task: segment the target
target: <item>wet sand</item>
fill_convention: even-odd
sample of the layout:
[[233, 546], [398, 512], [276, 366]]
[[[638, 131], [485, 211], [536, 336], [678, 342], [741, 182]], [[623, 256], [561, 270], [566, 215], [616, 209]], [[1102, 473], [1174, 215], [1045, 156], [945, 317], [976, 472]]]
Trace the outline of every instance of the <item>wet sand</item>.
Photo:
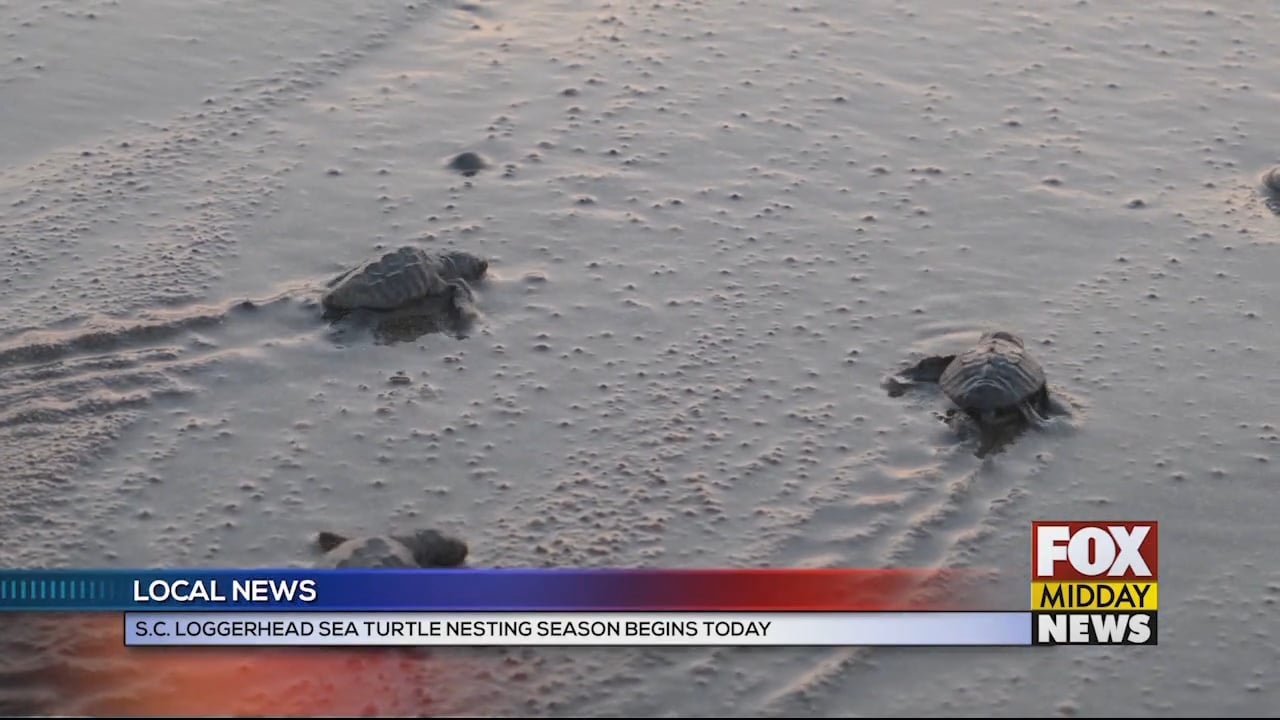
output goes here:
[[[275, 566], [311, 563], [313, 534], [433, 525], [468, 538], [473, 565], [755, 566], [984, 565], [1008, 569], [999, 590], [1021, 607], [1031, 519], [1150, 518], [1162, 522], [1160, 646], [1146, 649], [978, 650], [656, 649], [452, 650], [449, 699], [376, 692], [373, 711], [512, 715], [1028, 715], [1269, 714], [1276, 705], [1278, 566], [1269, 557], [1275, 486], [1278, 223], [1258, 192], [1259, 175], [1280, 160], [1273, 65], [1280, 25], [1261, 4], [1088, 2], [1047, 8], [985, 2], [627, 3], [407, 3], [19, 2], [0, 2], [0, 241], [7, 256], [0, 279], [0, 556], [6, 566]], [[1023, 333], [1076, 415], [982, 460], [938, 419], [947, 404], [936, 391], [890, 398], [880, 381], [922, 354], [953, 352], [993, 325]], [[313, 306], [320, 284], [371, 254], [406, 241], [489, 256], [492, 276], [476, 288], [482, 318], [469, 338], [433, 334], [387, 345], [359, 325], [327, 325]], [[140, 684], [136, 655], [90, 660], [60, 642], [36, 652], [17, 641], [0, 684], [27, 687], [34, 676], [61, 688], [28, 703], [53, 712], [97, 711], [92, 691], [106, 676], [124, 699], [109, 712], [163, 709]], [[491, 166], [468, 178], [446, 166], [459, 151], [479, 152]]]

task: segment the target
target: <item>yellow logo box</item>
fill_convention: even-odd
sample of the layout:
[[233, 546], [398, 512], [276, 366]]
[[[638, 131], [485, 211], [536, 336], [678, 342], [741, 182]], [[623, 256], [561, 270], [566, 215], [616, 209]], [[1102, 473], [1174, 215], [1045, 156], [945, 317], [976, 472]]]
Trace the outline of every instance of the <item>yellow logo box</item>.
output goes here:
[[1031, 587], [1031, 610], [1095, 610], [1114, 611], [1137, 610], [1154, 611], [1158, 609], [1158, 582], [1032, 582]]

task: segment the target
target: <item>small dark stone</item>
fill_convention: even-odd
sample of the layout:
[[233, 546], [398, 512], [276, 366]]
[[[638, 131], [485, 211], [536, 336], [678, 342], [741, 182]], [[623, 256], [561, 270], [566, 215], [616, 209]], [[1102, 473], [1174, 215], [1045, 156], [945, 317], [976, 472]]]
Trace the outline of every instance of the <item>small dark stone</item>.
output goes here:
[[481, 170], [487, 168], [488, 164], [485, 159], [475, 152], [463, 152], [452, 159], [449, 164], [450, 168], [461, 173], [465, 176], [473, 176]]

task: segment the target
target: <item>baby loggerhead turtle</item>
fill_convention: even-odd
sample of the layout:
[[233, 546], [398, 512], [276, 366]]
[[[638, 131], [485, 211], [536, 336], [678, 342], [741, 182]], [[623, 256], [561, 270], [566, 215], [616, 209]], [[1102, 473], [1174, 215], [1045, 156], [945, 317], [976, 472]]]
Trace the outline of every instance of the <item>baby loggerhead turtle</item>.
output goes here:
[[1280, 215], [1280, 167], [1276, 167], [1268, 170], [1261, 176], [1261, 185], [1263, 193], [1264, 205], [1274, 214]]
[[[489, 269], [489, 261], [482, 257], [459, 250], [431, 252], [412, 245], [404, 245], [367, 260], [316, 286], [308, 282], [304, 287], [303, 307], [311, 308], [320, 305], [322, 318], [332, 323], [354, 315], [355, 325], [369, 327], [377, 340], [388, 344], [412, 340], [429, 333], [450, 332], [460, 339], [467, 336], [472, 321], [479, 317], [472, 285], [484, 279]], [[249, 313], [290, 300], [300, 288], [292, 288], [268, 298], [240, 300], [231, 308], [234, 312]]]
[[469, 283], [480, 280], [488, 270], [488, 260], [460, 251], [430, 253], [420, 248], [406, 245], [369, 260], [337, 276], [326, 283], [328, 289], [321, 301], [328, 312], [338, 314], [360, 308], [372, 310], [394, 310], [420, 299], [435, 297], [450, 297], [454, 305], [461, 308], [470, 304], [475, 299]]
[[1022, 337], [1009, 331], [997, 330], [983, 333], [975, 345], [957, 354], [927, 357], [886, 382], [890, 395], [897, 396], [918, 383], [937, 383], [956, 406], [982, 431], [984, 440], [978, 455], [984, 454], [1027, 427], [1043, 428], [1051, 416], [1071, 413], [1067, 407], [1051, 395], [1043, 367], [1028, 353]]
[[330, 531], [321, 531], [316, 542], [325, 555], [316, 564], [321, 567], [350, 568], [364, 567], [371, 568], [455, 567], [463, 564], [469, 552], [467, 544], [463, 540], [434, 529], [421, 529], [410, 535], [393, 535], [350, 538]]
[[471, 283], [481, 280], [488, 272], [488, 260], [466, 252], [454, 251], [431, 253], [417, 247], [405, 245], [369, 260], [328, 281], [321, 301], [326, 319], [338, 319], [358, 310], [373, 313], [374, 336], [385, 343], [409, 340], [430, 332], [449, 331], [461, 338], [467, 335], [470, 324], [478, 315]]

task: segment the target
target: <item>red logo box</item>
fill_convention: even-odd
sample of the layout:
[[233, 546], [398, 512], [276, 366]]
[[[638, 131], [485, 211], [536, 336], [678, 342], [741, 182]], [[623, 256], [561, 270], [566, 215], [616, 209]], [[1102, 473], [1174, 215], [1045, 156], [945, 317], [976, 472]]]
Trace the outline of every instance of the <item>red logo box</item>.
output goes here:
[[1158, 521], [1033, 521], [1031, 536], [1032, 581], [1093, 582], [1121, 581], [1138, 582], [1158, 582]]

